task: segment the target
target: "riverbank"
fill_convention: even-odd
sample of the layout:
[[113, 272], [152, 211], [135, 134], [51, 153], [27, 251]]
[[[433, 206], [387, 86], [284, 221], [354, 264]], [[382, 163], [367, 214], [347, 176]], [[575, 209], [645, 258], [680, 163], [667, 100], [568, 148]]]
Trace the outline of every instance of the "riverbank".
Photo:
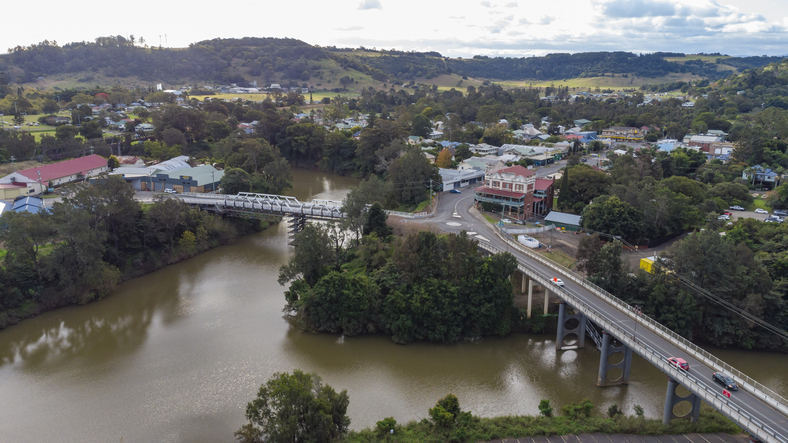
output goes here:
[[[147, 250], [127, 259], [126, 264], [120, 271], [119, 283], [131, 280], [199, 255], [220, 246], [228, 245], [248, 235], [260, 232], [280, 222], [281, 218], [266, 220], [259, 220], [259, 226], [248, 223], [234, 224], [235, 230], [223, 230], [221, 234], [211, 237], [199, 239], [195, 238], [193, 242], [185, 242], [175, 247], [167, 254], [162, 254], [158, 251]], [[83, 305], [90, 302], [102, 299], [103, 297], [93, 298], [86, 301], [69, 297], [63, 292], [51, 287], [44, 287], [36, 299], [30, 299], [21, 305], [12, 309], [0, 310], [0, 330], [19, 323], [23, 320], [35, 317], [45, 312], [72, 305]]]
[[[579, 440], [575, 436], [594, 434], [647, 436], [708, 433], [717, 434], [741, 435], [743, 430], [721, 414], [709, 408], [701, 409], [699, 421], [693, 423], [688, 420], [676, 419], [665, 425], [658, 419], [649, 419], [644, 417], [616, 415], [615, 418], [599, 417], [577, 417], [563, 416], [553, 417], [507, 416], [484, 418], [471, 416], [449, 427], [440, 427], [428, 420], [414, 421], [402, 426], [396, 425], [392, 428], [384, 429], [380, 425], [376, 428], [350, 432], [344, 441], [351, 443], [383, 442], [414, 443], [441, 443], [449, 441], [464, 442], [496, 442], [508, 439], [518, 439], [521, 443], [523, 438], [530, 442], [532, 437], [573, 436], [569, 441]], [[542, 439], [547, 443], [552, 443], [553, 439]], [[602, 441], [609, 443], [615, 440], [608, 439]], [[633, 441], [625, 438], [621, 443]], [[566, 442], [562, 437], [559, 441]]]

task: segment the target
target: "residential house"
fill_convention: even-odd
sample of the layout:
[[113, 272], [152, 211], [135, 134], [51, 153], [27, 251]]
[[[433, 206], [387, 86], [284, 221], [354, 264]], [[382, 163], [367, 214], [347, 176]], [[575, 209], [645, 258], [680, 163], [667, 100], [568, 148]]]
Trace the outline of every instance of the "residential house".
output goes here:
[[521, 166], [515, 166], [502, 169], [486, 174], [484, 186], [475, 189], [475, 201], [478, 207], [483, 203], [490, 203], [501, 205], [503, 213], [513, 218], [523, 220], [529, 218], [533, 215], [533, 204], [535, 188], [535, 173]]
[[742, 178], [754, 184], [759, 183], [765, 187], [774, 188], [779, 182], [780, 176], [770, 168], [765, 168], [760, 165], [758, 165], [745, 169], [742, 174]]
[[34, 197], [26, 197], [15, 201], [14, 202], [11, 209], [16, 212], [21, 212], [38, 213], [46, 210], [45, 204], [43, 199], [38, 198]]
[[578, 119], [573, 121], [574, 125], [581, 128], [594, 122], [591, 121], [586, 119]]
[[477, 145], [470, 148], [472, 152], [482, 155], [499, 155], [503, 153], [501, 148], [490, 145], [485, 143], [482, 143]]

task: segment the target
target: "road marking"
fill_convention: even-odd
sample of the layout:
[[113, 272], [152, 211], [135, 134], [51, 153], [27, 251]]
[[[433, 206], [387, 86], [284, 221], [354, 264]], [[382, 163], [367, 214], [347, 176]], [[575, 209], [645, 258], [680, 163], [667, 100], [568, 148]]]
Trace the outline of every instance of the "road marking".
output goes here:
[[486, 238], [480, 235], [476, 235], [475, 238], [479, 239], [486, 242], [490, 242], [491, 241]]
[[447, 222], [446, 224], [449, 226], [458, 227], [462, 225], [461, 223], [455, 222]]

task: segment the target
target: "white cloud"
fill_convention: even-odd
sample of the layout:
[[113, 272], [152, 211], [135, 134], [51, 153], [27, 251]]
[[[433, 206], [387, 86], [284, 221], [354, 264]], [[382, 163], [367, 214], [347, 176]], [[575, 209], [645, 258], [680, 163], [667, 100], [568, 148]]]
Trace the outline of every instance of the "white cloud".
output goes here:
[[379, 0], [364, 0], [359, 4], [358, 9], [361, 10], [379, 9], [383, 9], [381, 4]]
[[548, 25], [552, 23], [555, 19], [554, 17], [549, 16], [545, 16], [541, 18], [540, 23], [540, 24], [544, 25]]

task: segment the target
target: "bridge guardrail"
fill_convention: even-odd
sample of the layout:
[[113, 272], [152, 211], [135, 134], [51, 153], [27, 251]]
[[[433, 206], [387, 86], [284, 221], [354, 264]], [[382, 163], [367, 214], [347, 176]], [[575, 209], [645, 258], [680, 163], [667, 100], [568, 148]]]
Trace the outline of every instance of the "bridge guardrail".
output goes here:
[[757, 381], [666, 327], [650, 317], [642, 314], [636, 315], [634, 309], [627, 303], [589, 282], [582, 276], [564, 267], [543, 258], [537, 254], [524, 248], [517, 242], [512, 240], [509, 236], [498, 231], [499, 237], [506, 243], [520, 252], [555, 270], [563, 275], [571, 278], [575, 282], [605, 301], [632, 319], [636, 318], [652, 331], [678, 346], [683, 347], [688, 350], [695, 358], [732, 376], [742, 388], [759, 397], [772, 407], [788, 416], [788, 400], [761, 383]]
[[[715, 408], [767, 443], [788, 443], [788, 437], [779, 433], [752, 415], [745, 409], [738, 406], [730, 399], [714, 390], [710, 390], [705, 384], [699, 383], [697, 378], [693, 375], [680, 370], [666, 361], [668, 357], [661, 354], [649, 346], [639, 342], [625, 330], [607, 319], [605, 315], [573, 293], [557, 286], [555, 290], [560, 290], [569, 304], [582, 310], [585, 315], [626, 345], [648, 360], [658, 368]], [[543, 274], [522, 261], [517, 259], [518, 267], [529, 271], [538, 283], [549, 287], [551, 277]], [[489, 244], [479, 243], [481, 248], [493, 253], [507, 252]]]

